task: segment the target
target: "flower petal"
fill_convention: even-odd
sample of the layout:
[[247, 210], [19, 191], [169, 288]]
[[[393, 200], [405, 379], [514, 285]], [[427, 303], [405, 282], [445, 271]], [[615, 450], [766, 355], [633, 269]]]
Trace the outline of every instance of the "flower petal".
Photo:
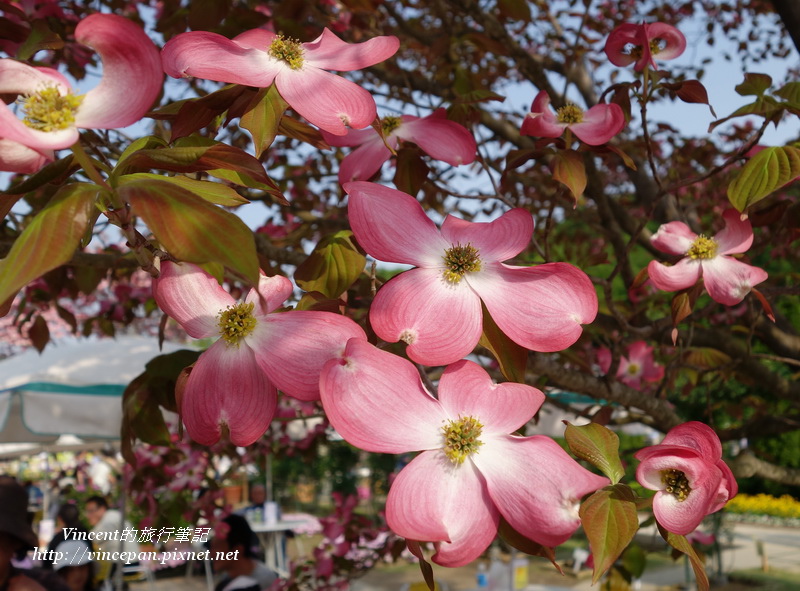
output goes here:
[[227, 425], [231, 442], [239, 446], [248, 446], [264, 434], [274, 415], [277, 403], [277, 391], [257, 365], [252, 351], [246, 346], [230, 346], [220, 339], [201, 355], [190, 373], [182, 399], [180, 411], [188, 432], [192, 439], [203, 445], [212, 445], [220, 439], [222, 425]]
[[47, 150], [40, 152], [15, 141], [3, 139], [0, 139], [0, 171], [28, 174], [36, 172], [40, 169], [48, 162], [54, 160], [54, 155], [52, 150]]
[[422, 118], [411, 118], [404, 115], [402, 125], [397, 129], [396, 134], [401, 139], [413, 141], [427, 154], [434, 159], [443, 161], [454, 166], [470, 163], [474, 161], [477, 149], [475, 140], [470, 132], [460, 124], [446, 119], [446, 110], [438, 109], [430, 115]]
[[482, 313], [479, 297], [464, 280], [456, 284], [448, 283], [442, 275], [442, 269], [427, 269], [417, 268], [405, 272], [391, 280], [379, 290], [372, 304], [369, 317], [373, 329], [380, 338], [390, 342], [405, 341], [408, 345], [406, 352], [413, 361], [427, 365], [444, 365], [458, 360], [470, 353], [478, 343], [482, 329]]
[[540, 408], [545, 399], [544, 394], [539, 390], [531, 386], [510, 382], [496, 384], [485, 370], [471, 361], [463, 360], [447, 366], [440, 380], [438, 390], [440, 403], [451, 418], [473, 416], [483, 424], [483, 435], [507, 434], [517, 430], [527, 423]]
[[648, 272], [651, 282], [659, 289], [665, 291], [675, 291], [688, 288], [694, 285], [700, 277], [702, 266], [701, 261], [688, 258], [684, 258], [672, 266], [667, 266], [657, 261], [651, 261], [648, 266]]
[[344, 135], [347, 131], [346, 125], [356, 128], [363, 128], [371, 124], [377, 115], [376, 106], [372, 95], [363, 88], [341, 77], [309, 65], [305, 65], [299, 71], [288, 68], [283, 69], [276, 78], [277, 90], [290, 106], [311, 123], [324, 130], [335, 135]]
[[698, 237], [685, 223], [676, 221], [667, 223], [660, 226], [656, 233], [651, 236], [651, 244], [656, 248], [662, 252], [677, 255], [685, 255], [695, 241]]
[[521, 134], [539, 137], [552, 138], [561, 137], [567, 124], [559, 123], [554, 113], [550, 107], [550, 97], [546, 91], [540, 91], [535, 98], [532, 104], [531, 111], [525, 118], [521, 127]]
[[575, 123], [568, 126], [578, 139], [589, 145], [595, 146], [605, 144], [622, 130], [625, 125], [625, 117], [620, 105], [612, 104], [597, 104], [584, 112], [583, 121], [579, 123]]
[[374, 65], [387, 59], [395, 54], [399, 48], [399, 38], [392, 36], [379, 36], [360, 43], [352, 44], [343, 41], [326, 27], [320, 37], [309, 43], [303, 43], [304, 57], [310, 65], [326, 70], [345, 71], [357, 70]]
[[346, 134], [342, 135], [335, 135], [321, 129], [321, 133], [326, 142], [333, 147], [354, 147], [359, 146], [369, 141], [374, 140], [378, 141], [382, 144], [383, 143], [378, 133], [372, 126], [364, 129], [348, 129]]
[[273, 58], [265, 51], [245, 47], [218, 34], [198, 31], [193, 31], [178, 35], [166, 43], [161, 54], [164, 71], [170, 76], [177, 78], [192, 76], [205, 79], [265, 88], [270, 86], [278, 73], [285, 68], [282, 62]]
[[246, 298], [246, 303], [255, 303], [254, 316], [263, 316], [279, 308], [289, 297], [292, 294], [293, 288], [291, 281], [287, 278], [282, 276], [276, 276], [268, 277], [261, 272], [259, 279], [259, 284], [257, 289], [251, 289]]
[[387, 497], [386, 508], [387, 525], [396, 533], [410, 540], [438, 542], [437, 551], [432, 560], [438, 564], [450, 567], [462, 566], [478, 558], [496, 536], [500, 516], [489, 497], [484, 479], [469, 460], [458, 466], [451, 463], [440, 450], [422, 453], [403, 469], [394, 481]]
[[[710, 511], [716, 501], [722, 477], [720, 470], [713, 464], [693, 450], [684, 446], [662, 445], [656, 454], [651, 452], [637, 467], [636, 478], [644, 486], [652, 490], [658, 490], [653, 502], [654, 513], [659, 523], [673, 533], [684, 535], [693, 531]], [[668, 470], [676, 470], [683, 472], [689, 483], [691, 490], [684, 500], [680, 501], [674, 494], [664, 491], [663, 473]], [[638, 451], [634, 456], [639, 457]]]
[[342, 188], [349, 194], [348, 215], [351, 227], [359, 244], [373, 257], [382, 261], [424, 266], [442, 266], [445, 250], [451, 246], [441, 235], [432, 220], [427, 217], [416, 199], [406, 193], [377, 184], [364, 182], [350, 182]]
[[542, 545], [553, 547], [566, 541], [579, 526], [578, 505], [582, 497], [608, 484], [608, 479], [594, 474], [583, 468], [574, 460], [553, 440], [544, 436], [525, 437], [500, 436], [484, 444], [472, 459], [486, 480], [490, 495], [500, 512], [513, 528], [526, 537]]
[[713, 237], [718, 246], [717, 254], [721, 255], [742, 253], [748, 250], [752, 244], [754, 236], [749, 220], [742, 220], [739, 212], [734, 209], [728, 209], [722, 214], [725, 221], [725, 227]]
[[607, 39], [604, 50], [610, 62], [617, 66], [624, 67], [638, 60], [633, 53], [626, 50], [630, 45], [641, 45], [641, 39], [639, 38], [641, 26], [633, 23], [624, 23], [612, 30]]
[[534, 226], [533, 218], [529, 212], [520, 208], [516, 208], [504, 213], [501, 217], [491, 222], [471, 222], [449, 215], [445, 219], [441, 229], [442, 236], [452, 245], [459, 244], [463, 245], [470, 244], [477, 249], [483, 263], [504, 261], [517, 255], [527, 247], [532, 237]]
[[328, 361], [321, 372], [320, 384], [321, 398], [327, 416], [338, 433], [351, 444], [368, 451], [384, 453], [397, 453], [438, 448], [443, 445], [441, 426], [447, 416], [439, 403], [424, 389], [417, 369], [405, 359], [378, 349], [361, 338], [348, 341], [343, 358]]
[[253, 49], [266, 53], [268, 49], [277, 36], [277, 34], [262, 28], [257, 28], [243, 32], [232, 39], [233, 42], [242, 47]]
[[730, 306], [740, 303], [751, 290], [753, 286], [765, 281], [768, 277], [768, 273], [759, 268], [747, 264], [728, 256], [718, 256], [713, 259], [704, 261], [702, 266], [705, 287], [710, 297], [717, 302]]
[[76, 127], [107, 129], [125, 127], [139, 121], [151, 107], [161, 91], [164, 76], [159, 51], [141, 27], [124, 17], [112, 14], [95, 13], [83, 19], [75, 29], [75, 40], [94, 49], [102, 58], [103, 72], [100, 84], [86, 94], [74, 117]]
[[342, 160], [338, 176], [339, 183], [343, 185], [351, 181], [367, 181], [380, 170], [382, 165], [391, 157], [391, 153], [377, 134], [373, 132], [375, 138], [365, 142]]
[[204, 338], [219, 336], [218, 314], [229, 306], [235, 304], [235, 300], [225, 291], [213, 277], [195, 265], [187, 263], [178, 264], [162, 260], [160, 276], [153, 280], [153, 295], [160, 309], [173, 318], [194, 338]]
[[303, 400], [319, 400], [319, 379], [322, 368], [329, 360], [341, 357], [347, 342], [352, 338], [367, 340], [362, 328], [350, 319], [330, 312], [292, 310], [261, 317], [253, 332], [245, 339], [254, 350], [258, 364], [276, 386], [287, 395]]
[[514, 341], [526, 348], [542, 352], [559, 351], [571, 346], [582, 334], [582, 324], [592, 323], [596, 315], [598, 303], [596, 293], [590, 280], [582, 271], [567, 263], [550, 263], [532, 267], [513, 267], [501, 264], [488, 265], [480, 272], [468, 275], [466, 279], [480, 296], [498, 327]]
[[689, 448], [696, 451], [699, 456], [710, 462], [713, 462], [721, 458], [722, 450], [721, 443], [718, 436], [711, 427], [698, 421], [690, 421], [682, 424], [675, 427], [668, 432], [661, 444], [662, 445], [681, 446]]
[[659, 39], [664, 42], [664, 47], [655, 53], [654, 57], [659, 60], [669, 60], [677, 58], [685, 51], [686, 45], [686, 41], [685, 36], [676, 28], [663, 22], [657, 22], [645, 26], [648, 41]]

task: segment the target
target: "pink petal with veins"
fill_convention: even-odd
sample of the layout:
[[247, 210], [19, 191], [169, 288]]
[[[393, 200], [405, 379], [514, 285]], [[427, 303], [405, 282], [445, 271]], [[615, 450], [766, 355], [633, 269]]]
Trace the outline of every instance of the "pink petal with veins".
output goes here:
[[470, 244], [477, 249], [482, 263], [501, 262], [516, 256], [526, 248], [530, 242], [533, 233], [534, 225], [533, 218], [529, 212], [519, 207], [506, 212], [498, 218], [490, 222], [471, 222], [449, 215], [445, 219], [441, 229], [441, 233], [444, 239], [452, 245], [465, 245]]
[[343, 78], [316, 68], [306, 67], [300, 70], [284, 69], [276, 78], [277, 89], [290, 106], [311, 123], [335, 135], [344, 135], [347, 131], [345, 124], [357, 129], [369, 126], [376, 117], [376, 107], [372, 95], [363, 88]]
[[488, 265], [480, 272], [467, 275], [466, 280], [480, 296], [490, 314], [500, 329], [514, 341], [528, 349], [545, 352], [562, 350], [572, 345], [582, 334], [582, 324], [592, 323], [597, 313], [598, 305], [595, 289], [587, 276], [574, 266], [564, 263], [551, 263], [532, 267], [515, 267], [499, 264]]
[[467, 461], [457, 467], [452, 464], [442, 451], [425, 451], [401, 471], [392, 484], [386, 503], [386, 517], [388, 526], [399, 535], [413, 540], [438, 542], [435, 546], [437, 551], [432, 560], [438, 564], [449, 567], [463, 566], [478, 558], [496, 536], [500, 516], [488, 494], [484, 478], [471, 462]]
[[348, 341], [343, 357], [328, 361], [321, 372], [320, 387], [322, 404], [331, 423], [338, 433], [350, 443], [364, 450], [381, 453], [401, 453], [442, 447], [441, 426], [447, 415], [436, 400], [425, 390], [415, 367], [403, 358], [378, 349], [361, 338]]
[[566, 541], [580, 525], [578, 506], [582, 497], [610, 483], [608, 479], [590, 472], [575, 462], [557, 443], [548, 437], [540, 436], [522, 438], [503, 434], [485, 442], [478, 452], [472, 456], [473, 461], [485, 478], [491, 498], [503, 516], [513, 528], [523, 535], [544, 546], [553, 547]]
[[326, 27], [320, 36], [312, 42], [302, 44], [304, 51], [304, 57], [308, 64], [324, 70], [349, 71], [361, 69], [374, 65], [387, 59], [395, 54], [399, 48], [399, 41], [397, 37], [391, 36], [379, 36], [360, 43], [352, 44], [343, 41], [328, 29]]
[[278, 73], [288, 66], [273, 58], [265, 50], [251, 49], [218, 34], [198, 31], [193, 31], [178, 35], [167, 42], [162, 50], [161, 56], [164, 70], [168, 75], [177, 78], [192, 76], [217, 81], [265, 88], [270, 86]]
[[585, 111], [581, 122], [568, 125], [577, 138], [589, 145], [595, 146], [605, 144], [622, 130], [625, 125], [625, 118], [621, 106], [613, 104], [598, 104]]
[[230, 346], [223, 340], [219, 340], [200, 356], [190, 374], [182, 397], [180, 411], [188, 432], [192, 439], [203, 445], [212, 445], [220, 439], [223, 425], [228, 427], [231, 442], [239, 446], [248, 446], [264, 434], [274, 415], [277, 403], [277, 391], [256, 364], [252, 350], [246, 346]]
[[694, 285], [701, 276], [702, 265], [699, 260], [684, 258], [672, 266], [667, 266], [657, 261], [651, 261], [648, 265], [648, 272], [650, 279], [654, 286], [663, 291], [676, 291], [688, 288]]
[[254, 350], [257, 363], [276, 386], [287, 395], [303, 400], [319, 400], [319, 376], [324, 365], [330, 360], [341, 356], [349, 339], [354, 338], [367, 340], [362, 328], [350, 319], [330, 312], [294, 310], [260, 317], [254, 330], [245, 340]]
[[139, 121], [152, 106], [161, 91], [163, 78], [163, 73], [159, 51], [141, 27], [126, 18], [117, 15], [96, 13], [84, 18], [75, 29], [75, 40], [94, 49], [102, 59], [103, 71], [100, 83], [86, 94], [75, 116], [75, 125], [80, 128], [108, 129], [125, 127]]
[[220, 336], [219, 313], [237, 302], [219, 284], [216, 279], [197, 266], [189, 263], [174, 263], [162, 260], [160, 276], [153, 280], [153, 295], [160, 309], [173, 318], [194, 338], [206, 338]]
[[458, 360], [470, 353], [478, 343], [482, 329], [482, 316], [480, 299], [465, 280], [453, 285], [443, 278], [443, 268], [417, 268], [405, 272], [389, 281], [378, 291], [370, 310], [370, 322], [378, 337], [390, 342], [402, 340], [408, 343], [407, 354], [414, 361], [427, 365], [442, 365]]
[[342, 186], [349, 196], [348, 213], [350, 224], [358, 242], [371, 256], [382, 261], [424, 266], [442, 266], [445, 250], [451, 246], [440, 234], [433, 221], [428, 218], [417, 201], [406, 193], [373, 183], [361, 182], [351, 182]]

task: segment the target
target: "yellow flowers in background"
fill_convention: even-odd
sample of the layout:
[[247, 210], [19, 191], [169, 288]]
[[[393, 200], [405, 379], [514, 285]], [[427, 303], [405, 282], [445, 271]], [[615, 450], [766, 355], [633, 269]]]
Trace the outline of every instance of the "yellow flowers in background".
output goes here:
[[726, 504], [726, 509], [731, 513], [768, 515], [778, 517], [800, 519], [800, 501], [788, 495], [784, 495], [780, 497], [775, 497], [764, 494], [751, 495], [739, 494]]

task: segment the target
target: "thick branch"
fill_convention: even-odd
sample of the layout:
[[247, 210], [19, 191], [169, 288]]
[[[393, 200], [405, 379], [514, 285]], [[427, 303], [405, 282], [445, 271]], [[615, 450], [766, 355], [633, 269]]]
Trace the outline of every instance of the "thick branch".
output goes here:
[[796, 469], [788, 468], [771, 464], [758, 458], [749, 450], [745, 450], [729, 463], [734, 474], [737, 479], [756, 476], [787, 485], [800, 486], [800, 469]]
[[610, 383], [600, 378], [589, 375], [582, 372], [566, 368], [547, 354], [531, 354], [530, 359], [530, 370], [535, 374], [547, 377], [550, 384], [572, 391], [586, 394], [597, 399], [603, 399], [627, 407], [635, 407], [649, 414], [653, 420], [652, 426], [664, 432], [683, 422], [666, 401], [646, 395], [619, 382]]

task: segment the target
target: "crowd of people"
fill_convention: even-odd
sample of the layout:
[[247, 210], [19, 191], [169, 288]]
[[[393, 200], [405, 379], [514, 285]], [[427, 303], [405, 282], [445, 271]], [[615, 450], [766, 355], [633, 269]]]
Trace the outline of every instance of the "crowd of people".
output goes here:
[[[55, 515], [54, 535], [44, 551], [40, 546], [40, 541], [34, 532], [29, 517], [29, 491], [11, 476], [0, 476], [0, 591], [106, 591], [114, 588], [114, 581], [125, 577], [138, 570], [139, 563], [134, 560], [125, 561], [120, 578], [115, 576], [116, 562], [98, 559], [98, 552], [125, 552], [127, 556], [141, 556], [138, 542], [129, 538], [121, 542], [113, 534], [131, 527], [118, 510], [110, 507], [106, 498], [98, 495], [88, 498], [81, 507], [71, 502], [61, 502]], [[259, 492], [257, 487], [251, 494], [251, 503], [239, 513], [228, 515], [212, 528], [214, 533], [207, 543], [219, 579], [214, 591], [262, 591], [269, 588], [278, 576], [258, 559], [259, 551], [258, 539], [250, 527], [246, 514], [256, 508]], [[32, 562], [30, 556], [36, 557], [38, 564]]]

